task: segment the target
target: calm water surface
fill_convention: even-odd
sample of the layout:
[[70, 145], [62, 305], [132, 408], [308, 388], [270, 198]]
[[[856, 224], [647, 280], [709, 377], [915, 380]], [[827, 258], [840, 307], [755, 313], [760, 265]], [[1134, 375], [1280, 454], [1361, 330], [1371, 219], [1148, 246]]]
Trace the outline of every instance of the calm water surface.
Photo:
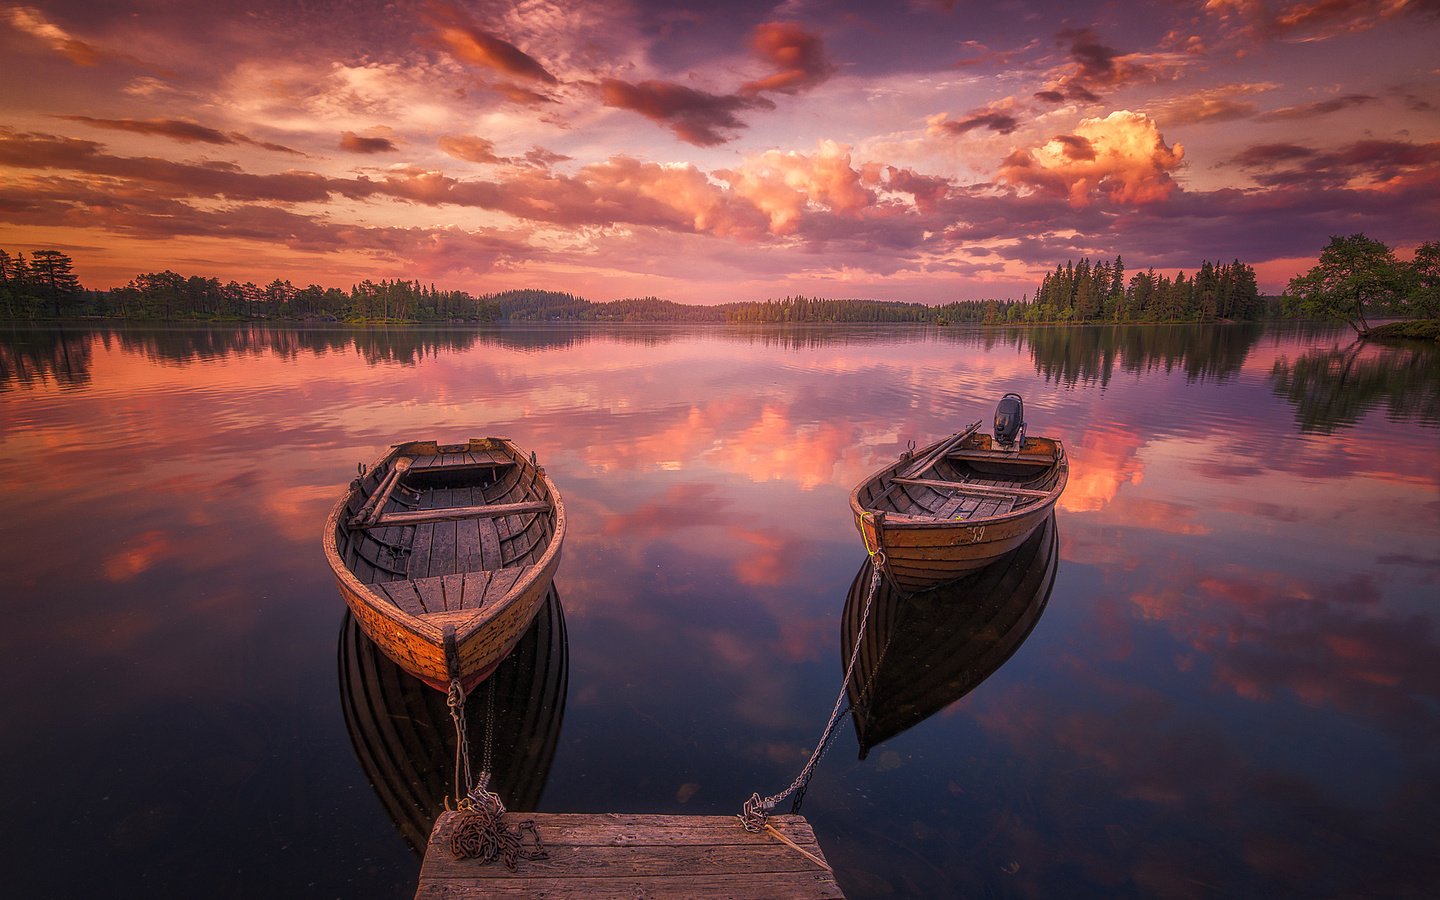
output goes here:
[[[846, 511], [849, 488], [901, 451], [989, 415], [1002, 392], [1022, 392], [1032, 432], [1064, 440], [1073, 471], [1055, 521], [1056, 547], [1034, 544], [1019, 570], [951, 593], [996, 611], [982, 622], [931, 609], [950, 648], [936, 655], [923, 627], [895, 625], [877, 704], [938, 672], [908, 707], [866, 709], [867, 736], [892, 719], [905, 727], [861, 752], [850, 724], [822, 762], [802, 806], [850, 896], [1420, 896], [1440, 883], [1440, 384], [1435, 348], [1352, 347], [1337, 329], [1213, 327], [982, 332], [944, 329], [395, 331], [15, 329], [0, 331], [0, 535], [5, 587], [0, 671], [8, 688], [0, 755], [0, 837], [10, 896], [406, 896], [415, 888], [414, 811], [444, 792], [446, 723], [354, 635], [320, 551], [321, 522], [356, 468], [397, 439], [505, 435], [536, 452], [565, 495], [571, 524], [547, 622], [506, 675], [499, 765], [515, 806], [552, 811], [731, 814], [750, 793], [782, 790], [808, 757], [841, 684], [847, 596], [866, 558]], [[406, 752], [374, 752], [389, 723], [411, 737]]]

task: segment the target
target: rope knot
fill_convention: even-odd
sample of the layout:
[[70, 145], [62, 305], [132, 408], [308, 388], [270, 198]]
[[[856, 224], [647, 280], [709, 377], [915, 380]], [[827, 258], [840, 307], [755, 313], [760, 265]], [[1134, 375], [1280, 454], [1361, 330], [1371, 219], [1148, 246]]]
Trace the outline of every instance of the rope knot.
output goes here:
[[764, 830], [767, 823], [768, 811], [773, 807], [773, 803], [767, 804], [756, 791], [742, 806], [742, 813], [737, 816], [745, 830], [752, 833], [758, 833]]

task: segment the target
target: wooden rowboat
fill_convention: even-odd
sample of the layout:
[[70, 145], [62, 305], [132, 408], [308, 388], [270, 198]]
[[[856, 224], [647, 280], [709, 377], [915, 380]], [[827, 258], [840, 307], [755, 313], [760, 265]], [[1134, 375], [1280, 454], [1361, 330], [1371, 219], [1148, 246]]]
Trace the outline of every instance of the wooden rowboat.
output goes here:
[[442, 692], [458, 678], [467, 692], [491, 673], [515, 645], [539, 610], [558, 566], [566, 522], [561, 497], [544, 470], [506, 438], [484, 438], [449, 446], [425, 440], [398, 444], [360, 475], [332, 510], [323, 535], [324, 549], [342, 595], [362, 630], [396, 665]]
[[[852, 680], [847, 687], [861, 760], [877, 745], [921, 723], [973, 691], [1015, 653], [1037, 624], [1052, 592], [1058, 566], [1056, 526], [1053, 514], [1012, 554], [937, 589], [906, 598], [882, 579], [871, 606]], [[853, 582], [846, 602], [841, 631], [841, 664], [847, 666], [862, 619], [872, 577], [873, 562], [867, 559]]]
[[[402, 838], [421, 857], [433, 827], [454, 787], [456, 735], [446, 698], [399, 668], [359, 629], [353, 616], [346, 612], [340, 633], [338, 661], [342, 708], [356, 756]], [[531, 811], [538, 807], [558, 744], [568, 687], [568, 648], [563, 609], [552, 584], [538, 614], [512, 652], [467, 702], [467, 742], [476, 755], [487, 743], [487, 721], [494, 726], [489, 742], [493, 752], [490, 785], [510, 811]]]
[[884, 551], [889, 580], [903, 593], [914, 593], [944, 583], [986, 565], [1018, 547], [1050, 515], [1068, 480], [1068, 464], [1062, 443], [1055, 439], [1025, 436], [1023, 427], [1007, 435], [1009, 443], [978, 431], [979, 421], [963, 431], [915, 452], [909, 452], [860, 483], [849, 496], [855, 522], [868, 551]]

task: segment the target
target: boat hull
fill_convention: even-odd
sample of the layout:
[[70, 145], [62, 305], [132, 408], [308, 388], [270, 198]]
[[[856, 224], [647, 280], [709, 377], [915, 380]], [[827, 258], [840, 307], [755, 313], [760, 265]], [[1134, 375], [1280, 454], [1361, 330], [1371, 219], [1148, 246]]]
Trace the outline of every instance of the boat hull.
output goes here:
[[[904, 457], [866, 479], [852, 492], [850, 502], [856, 528], [869, 552], [883, 551], [887, 577], [898, 590], [910, 594], [934, 588], [981, 569], [1017, 549], [1052, 513], [1068, 478], [1068, 467], [1062, 444], [1038, 437], [1027, 441], [1025, 447], [1052, 453], [1050, 465], [1042, 468], [1018, 453], [1009, 460], [983, 450], [987, 458], [966, 463], [963, 476], [940, 462], [920, 472], [915, 480], [900, 477], [914, 462], [938, 451], [944, 440]], [[938, 502], [955, 492], [940, 485], [951, 484], [963, 489], [965, 475], [989, 479], [975, 506], [992, 497], [996, 512], [953, 519], [922, 509], [908, 511], [893, 499], [898, 496], [910, 501], [910, 493], [928, 492]], [[1001, 511], [999, 499], [1016, 499], [1006, 495], [1005, 478], [1017, 471], [1016, 485], [1040, 485], [1041, 491], [1022, 487], [1015, 491], [1021, 502]], [[979, 435], [976, 445], [988, 448], [989, 436]]]
[[[544, 602], [558, 566], [565, 527], [563, 502], [547, 475], [507, 439], [487, 438], [445, 447], [429, 441], [397, 444], [357, 479], [333, 509], [324, 529], [324, 548], [340, 594], [361, 629], [386, 656], [411, 675], [442, 692], [457, 678], [467, 692], [489, 676], [514, 648]], [[465, 491], [467, 498], [493, 493], [516, 513], [507, 516], [461, 515], [480, 506], [460, 505], [454, 519], [444, 516], [448, 508], [405, 510], [384, 488], [392, 481], [404, 482], [405, 477], [443, 479], [456, 472], [485, 471], [496, 479]], [[485, 523], [488, 533], [483, 539], [478, 523], [468, 541], [456, 536], [475, 522]], [[421, 533], [427, 525], [450, 536], [443, 553], [439, 536]], [[520, 544], [507, 562], [502, 539]], [[402, 460], [425, 461], [434, 465], [406, 469]], [[482, 553], [497, 565], [480, 567]], [[406, 524], [377, 527], [392, 519]], [[421, 526], [410, 523], [433, 513]]]

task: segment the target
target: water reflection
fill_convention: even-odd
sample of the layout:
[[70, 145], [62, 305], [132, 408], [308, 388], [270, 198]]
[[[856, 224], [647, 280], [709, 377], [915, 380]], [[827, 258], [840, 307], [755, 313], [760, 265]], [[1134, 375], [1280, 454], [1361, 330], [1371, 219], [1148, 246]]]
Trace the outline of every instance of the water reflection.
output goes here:
[[464, 352], [479, 346], [526, 352], [566, 351], [598, 339], [636, 347], [655, 347], [699, 337], [772, 350], [797, 351], [878, 345], [939, 343], [991, 351], [1008, 347], [1030, 355], [1036, 373], [1059, 384], [1109, 384], [1115, 374], [1180, 370], [1192, 381], [1224, 381], [1240, 370], [1264, 326], [1129, 326], [1066, 328], [1022, 328], [831, 326], [700, 326], [666, 325], [589, 326], [550, 325], [370, 327], [316, 326], [121, 327], [101, 325], [59, 329], [12, 326], [0, 331], [0, 388], [48, 375], [69, 383], [87, 378], [92, 343], [136, 354], [154, 362], [185, 363], [242, 356], [268, 356], [290, 360], [302, 354], [354, 353], [368, 365], [397, 364], [411, 367], [423, 359]]
[[1273, 392], [1294, 405], [1297, 424], [1302, 432], [1327, 435], [1354, 426], [1368, 411], [1382, 406], [1391, 420], [1412, 419], [1428, 425], [1440, 425], [1440, 348], [1432, 343], [1408, 342], [1402, 345], [1380, 345], [1355, 342], [1348, 347], [1313, 348], [1292, 359], [1284, 355], [1274, 362], [1270, 377]]
[[[1026, 542], [999, 562], [951, 583], [906, 599], [883, 578], [872, 602], [854, 675], [847, 688], [862, 761], [879, 744], [915, 726], [970, 693], [1010, 658], [1031, 632], [1048, 602], [1056, 577], [1059, 556], [1055, 515], [1051, 515]], [[847, 665], [865, 610], [874, 565], [868, 558], [854, 578], [846, 601], [841, 630], [841, 667]]]
[[1110, 383], [1117, 371], [1133, 376], [1152, 371], [1183, 371], [1188, 382], [1223, 382], [1237, 374], [1264, 330], [1260, 324], [1236, 324], [1223, 327], [1188, 325], [1039, 328], [1025, 332], [1039, 375], [1066, 385], [1098, 383], [1102, 388]]
[[[1440, 579], [1440, 476], [1428, 357], [1321, 438], [1297, 432], [1297, 402], [1270, 377], [1278, 359], [1287, 379], [1349, 340], [1334, 330], [1267, 326], [1256, 340], [1241, 327], [1083, 329], [618, 327], [458, 329], [103, 328], [0, 331], [0, 535], [13, 599], [0, 638], [0, 677], [15, 685], [0, 765], [15, 896], [77, 896], [163, 880], [170, 893], [257, 895], [287, 884], [308, 895], [377, 896], [414, 891], [416, 842], [452, 778], [446, 715], [387, 705], [427, 748], [419, 755], [370, 754], [346, 726], [334, 679], [339, 603], [317, 544], [321, 523], [358, 462], [396, 438], [508, 435], [535, 449], [565, 490], [572, 524], [560, 573], [570, 637], [563, 741], [541, 734], [529, 761], [546, 810], [730, 814], [752, 790], [783, 787], [803, 765], [836, 692], [836, 635], [858, 554], [845, 500], [852, 485], [905, 449], [988, 413], [1004, 390], [1025, 394], [1032, 429], [1063, 437], [1072, 460], [1054, 592], [1023, 648], [972, 692], [857, 760], [832, 753], [813, 782], [805, 806], [848, 896], [1187, 896], [1203, 882], [1223, 896], [1421, 894], [1440, 879], [1440, 838], [1427, 823], [1440, 797], [1440, 651], [1434, 598]], [[1383, 357], [1407, 368], [1411, 348], [1365, 348], [1350, 375]], [[378, 774], [420, 759], [432, 779]], [[398, 803], [405, 841], [375, 791]]]
[[0, 390], [9, 389], [16, 385], [29, 385], [52, 380], [65, 387], [79, 387], [89, 384], [93, 342], [88, 330], [50, 329], [24, 329], [11, 327], [0, 329]]
[[[344, 616], [338, 649], [341, 702], [353, 747], [367, 777], [401, 835], [417, 856], [422, 856], [432, 827], [454, 789], [456, 738], [445, 695], [404, 672], [360, 631], [348, 609]], [[568, 687], [568, 645], [563, 609], [553, 584], [536, 618], [514, 650], [489, 679], [474, 690], [467, 705], [467, 737], [472, 753], [472, 765], [478, 775], [486, 738], [486, 707], [493, 691], [494, 726], [492, 787], [511, 811], [536, 810], [548, 778], [559, 737]]]

